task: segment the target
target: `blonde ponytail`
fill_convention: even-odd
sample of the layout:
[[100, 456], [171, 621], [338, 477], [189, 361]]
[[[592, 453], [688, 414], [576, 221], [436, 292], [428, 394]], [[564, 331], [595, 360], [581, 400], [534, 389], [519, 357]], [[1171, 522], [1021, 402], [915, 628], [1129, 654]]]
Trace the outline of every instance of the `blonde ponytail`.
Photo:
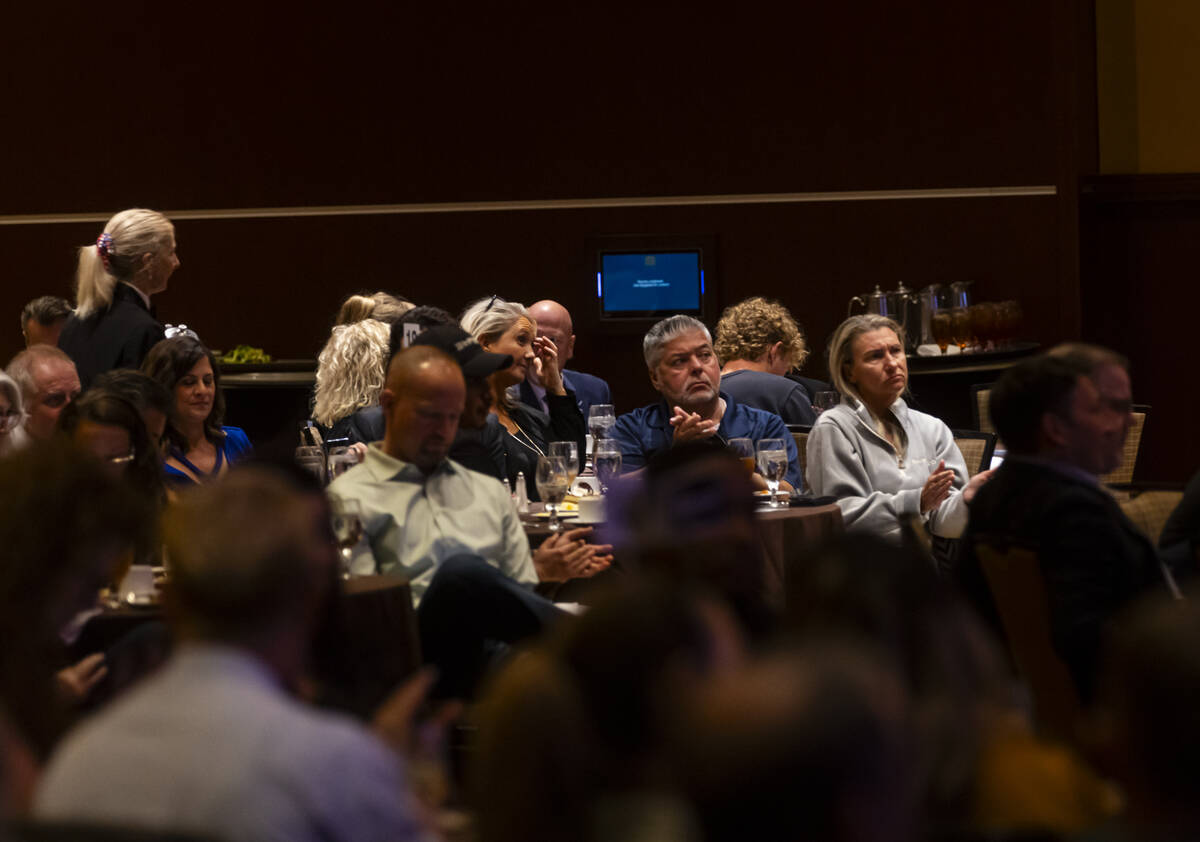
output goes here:
[[79, 318], [86, 318], [111, 306], [117, 282], [130, 282], [142, 266], [144, 253], [156, 253], [169, 246], [174, 234], [173, 224], [163, 215], [153, 210], [134, 208], [119, 212], [110, 219], [95, 244], [79, 248], [76, 278], [76, 313]]

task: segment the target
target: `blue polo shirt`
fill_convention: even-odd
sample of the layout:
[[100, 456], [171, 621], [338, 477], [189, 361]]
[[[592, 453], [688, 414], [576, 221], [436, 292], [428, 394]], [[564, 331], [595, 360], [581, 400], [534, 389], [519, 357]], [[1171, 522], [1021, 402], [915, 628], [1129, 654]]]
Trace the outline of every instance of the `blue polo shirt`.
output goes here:
[[[610, 434], [619, 443], [622, 454], [622, 472], [642, 469], [655, 454], [670, 447], [673, 441], [674, 430], [669, 423], [672, 411], [664, 400], [619, 416]], [[794, 439], [779, 416], [738, 403], [724, 391], [719, 394], [726, 401], [726, 409], [719, 426], [716, 437], [724, 441], [745, 436], [755, 442], [765, 438], [778, 438], [784, 441], [788, 453], [789, 468], [785, 478], [797, 491], [802, 490], [797, 451]]]

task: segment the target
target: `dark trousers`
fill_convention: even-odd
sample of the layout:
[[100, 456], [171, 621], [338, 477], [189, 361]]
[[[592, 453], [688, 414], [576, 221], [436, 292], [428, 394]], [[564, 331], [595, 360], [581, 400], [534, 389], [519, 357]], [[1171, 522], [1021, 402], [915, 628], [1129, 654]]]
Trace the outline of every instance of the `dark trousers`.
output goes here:
[[462, 554], [441, 562], [418, 607], [417, 619], [424, 661], [439, 668], [439, 679], [431, 695], [438, 698], [471, 698], [480, 680], [498, 657], [502, 657], [512, 644], [535, 636], [565, 614], [551, 602], [511, 579], [476, 555]]

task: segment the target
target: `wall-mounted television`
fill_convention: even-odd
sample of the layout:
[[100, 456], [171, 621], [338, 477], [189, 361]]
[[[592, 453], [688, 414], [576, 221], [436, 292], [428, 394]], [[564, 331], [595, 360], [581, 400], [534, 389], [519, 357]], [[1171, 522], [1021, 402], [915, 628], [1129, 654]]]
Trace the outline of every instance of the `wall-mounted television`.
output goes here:
[[654, 235], [618, 236], [592, 238], [589, 245], [592, 249], [595, 287], [599, 305], [599, 318], [603, 322], [658, 320], [671, 315], [684, 314], [704, 318], [713, 304], [713, 238], [704, 236]]
[[676, 251], [601, 251], [599, 258], [600, 266], [597, 275], [597, 293], [600, 300], [602, 318], [659, 318], [674, 314], [701, 315], [705, 281], [701, 252], [697, 250]]

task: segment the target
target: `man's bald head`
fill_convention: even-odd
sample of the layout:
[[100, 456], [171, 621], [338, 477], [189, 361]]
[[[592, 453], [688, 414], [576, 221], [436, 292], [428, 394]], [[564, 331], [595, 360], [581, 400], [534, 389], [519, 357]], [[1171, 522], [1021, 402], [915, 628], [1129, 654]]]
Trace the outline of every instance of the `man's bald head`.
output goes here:
[[430, 472], [445, 458], [454, 439], [465, 402], [465, 382], [460, 368], [453, 358], [432, 346], [414, 346], [401, 351], [394, 356], [389, 367], [386, 386], [381, 395], [381, 404], [387, 422], [383, 450], [395, 458], [414, 464], [426, 473]]
[[551, 300], [540, 300], [529, 307], [529, 313], [536, 323], [538, 335], [550, 338], [557, 347], [560, 365], [565, 366], [572, 356], [575, 338], [573, 334], [573, 323], [569, 312], [558, 302]]

